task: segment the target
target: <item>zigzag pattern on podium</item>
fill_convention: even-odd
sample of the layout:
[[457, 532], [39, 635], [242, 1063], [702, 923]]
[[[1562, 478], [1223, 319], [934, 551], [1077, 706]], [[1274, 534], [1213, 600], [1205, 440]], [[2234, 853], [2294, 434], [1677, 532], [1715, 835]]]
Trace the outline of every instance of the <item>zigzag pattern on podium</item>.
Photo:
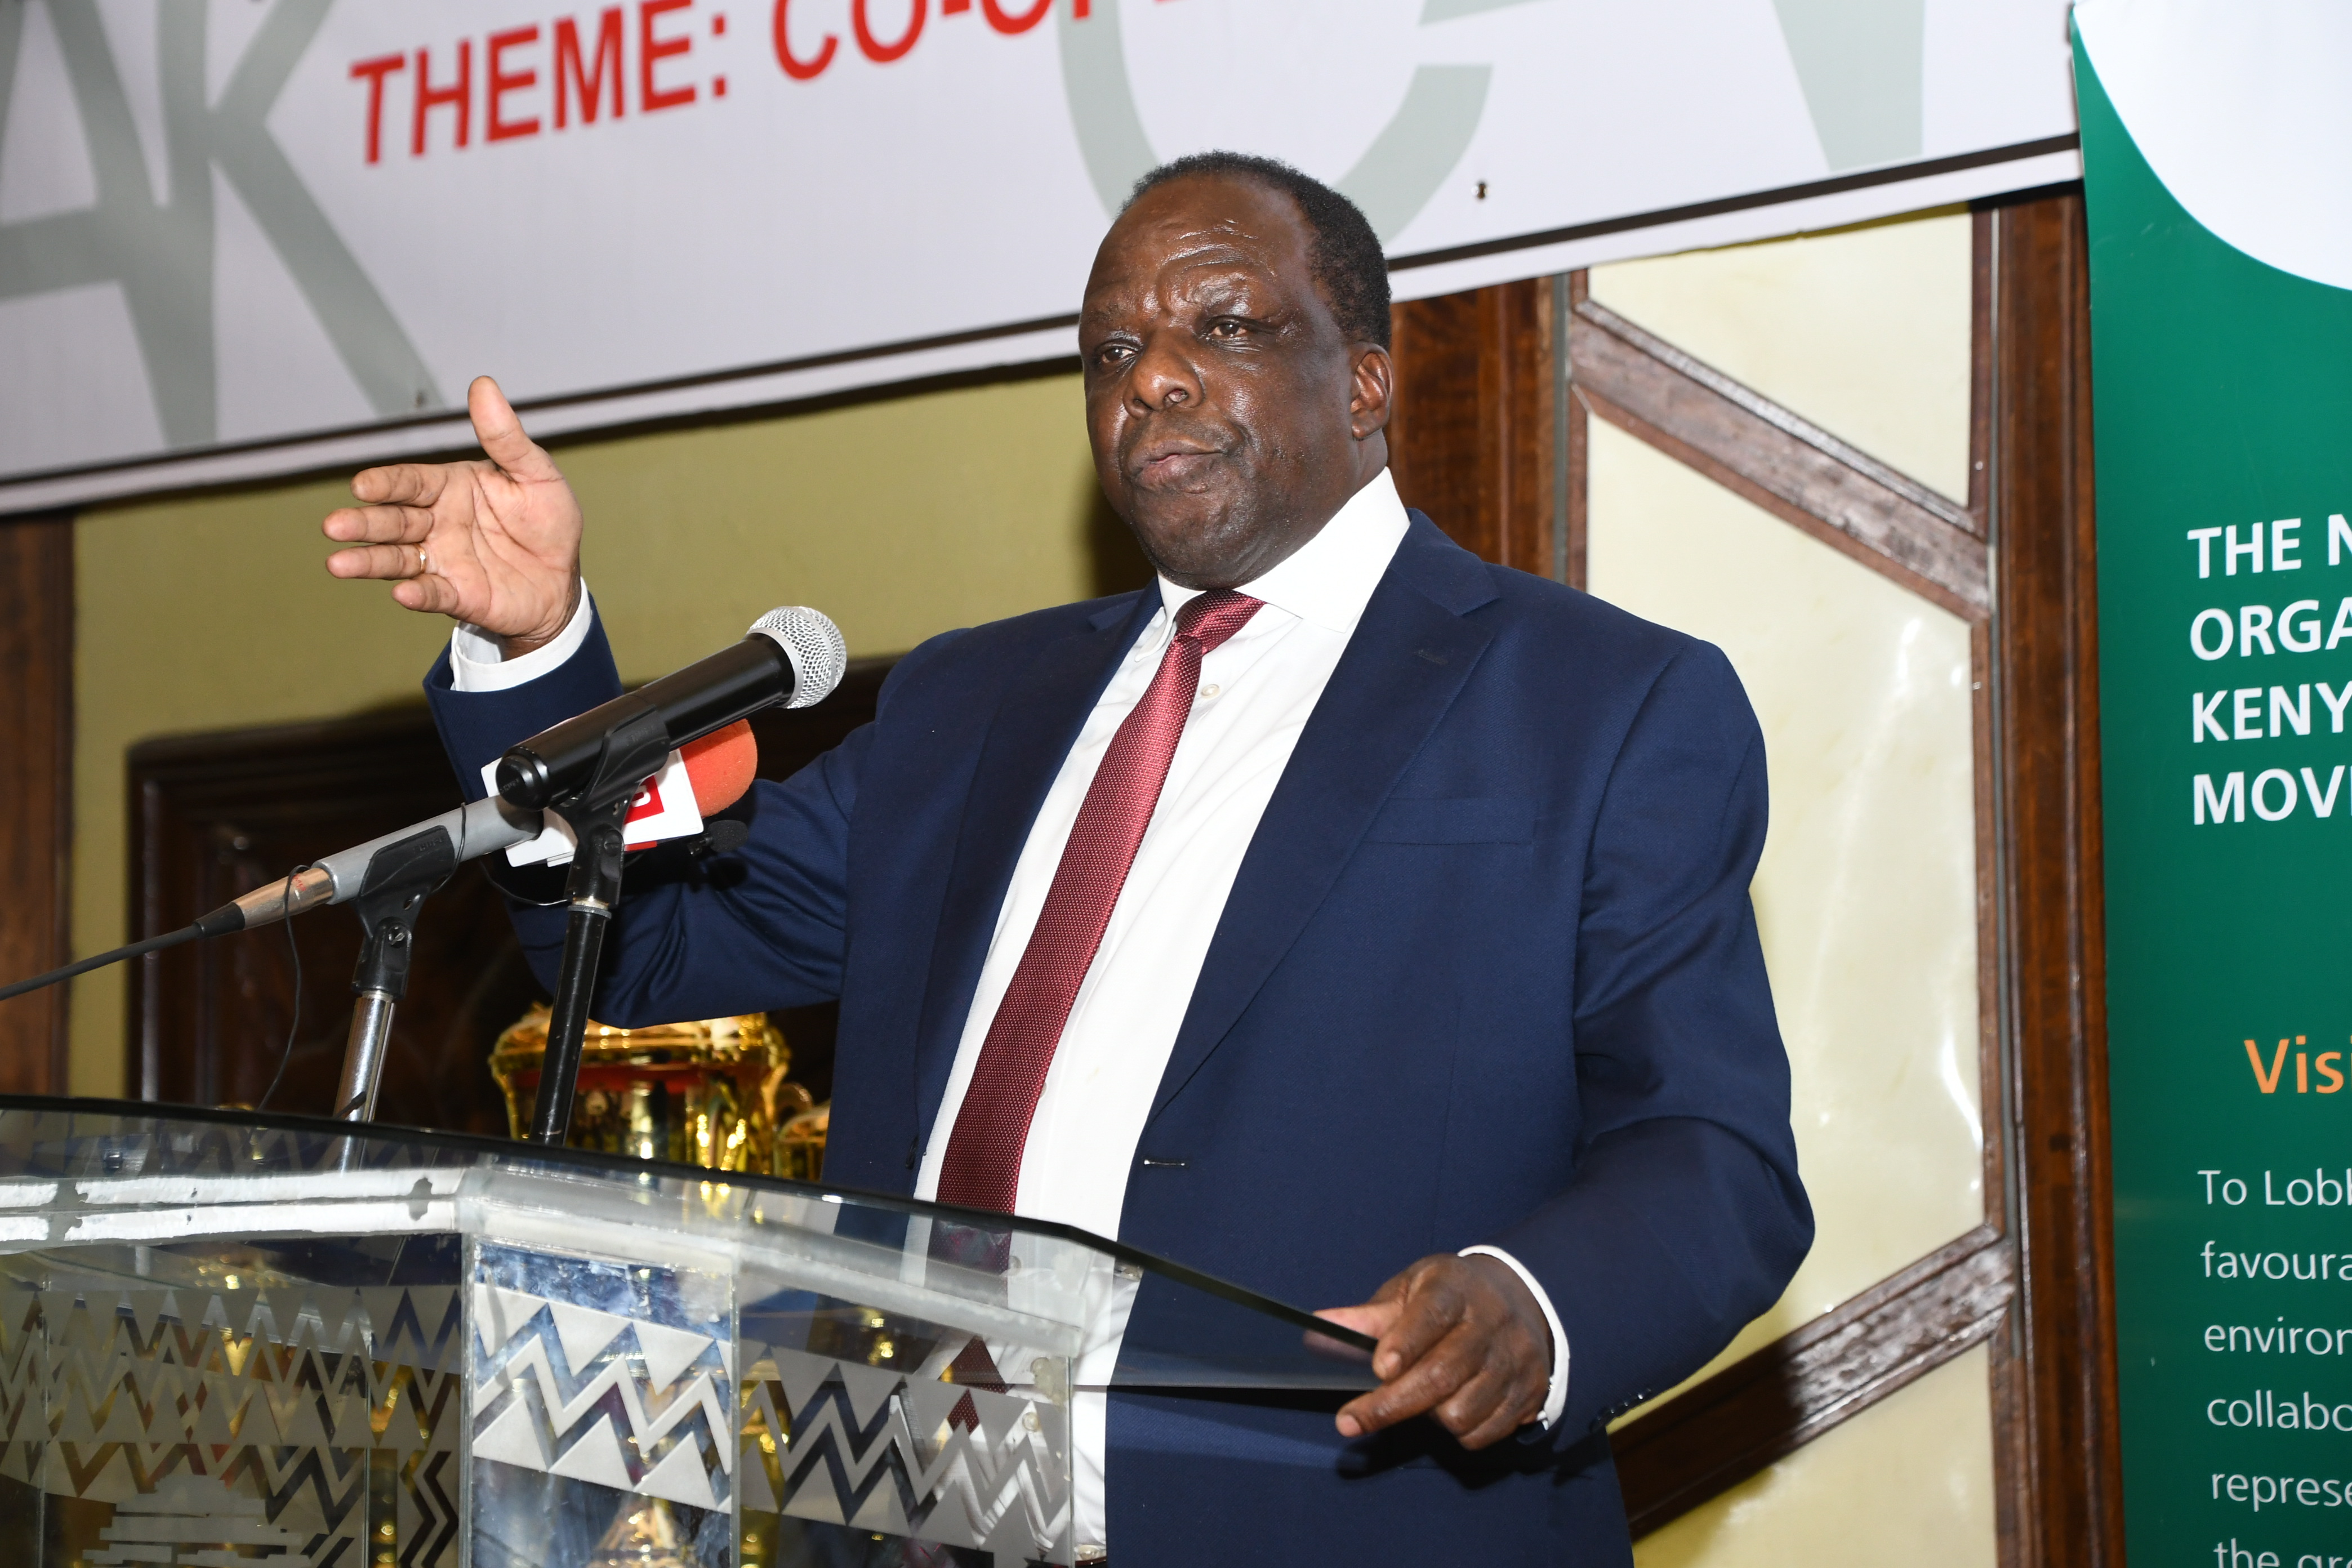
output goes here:
[[[160, 1491], [223, 1487], [263, 1510], [267, 1525], [305, 1538], [304, 1563], [358, 1564], [365, 1552], [369, 1468], [379, 1465], [394, 1475], [402, 1568], [434, 1568], [455, 1563], [454, 1468], [462, 1384], [448, 1363], [462, 1336], [458, 1293], [451, 1287], [357, 1290], [14, 1289], [0, 1297], [0, 1474], [49, 1491], [149, 1511]], [[369, 1351], [404, 1352], [436, 1366], [371, 1358]]]
[[153, 1490], [116, 1507], [113, 1520], [98, 1532], [107, 1546], [89, 1552], [84, 1560], [93, 1568], [126, 1568], [131, 1564], [173, 1563], [192, 1567], [310, 1568], [314, 1561], [298, 1536], [268, 1520], [264, 1504], [215, 1479], [184, 1475], [168, 1479]]
[[[1046, 1400], [909, 1378], [896, 1372], [785, 1349], [746, 1344], [746, 1375], [741, 1386], [744, 1510], [784, 1514], [950, 1545], [990, 1550], [1000, 1561], [1069, 1563], [1070, 1506], [1066, 1411]], [[979, 1417], [976, 1428], [957, 1425], [950, 1417], [967, 1396]]]
[[[319, 1358], [318, 1376], [330, 1383], [345, 1378], [344, 1359], [407, 1365], [436, 1373], [456, 1371], [463, 1327], [455, 1287], [400, 1287], [333, 1289], [304, 1286], [296, 1291], [210, 1289], [110, 1289], [11, 1291], [8, 1299], [23, 1303], [0, 1314], [0, 1336], [39, 1330], [48, 1342], [79, 1354], [106, 1358], [119, 1352], [136, 1359], [286, 1382], [307, 1352]], [[276, 1364], [276, 1373], [247, 1366], [256, 1354]], [[199, 1309], [193, 1316], [183, 1310], [183, 1296]]]
[[732, 1383], [730, 1346], [716, 1337], [478, 1282], [471, 1300], [475, 1330], [473, 1456], [711, 1510], [729, 1508], [733, 1488], [733, 1420], [724, 1391]]

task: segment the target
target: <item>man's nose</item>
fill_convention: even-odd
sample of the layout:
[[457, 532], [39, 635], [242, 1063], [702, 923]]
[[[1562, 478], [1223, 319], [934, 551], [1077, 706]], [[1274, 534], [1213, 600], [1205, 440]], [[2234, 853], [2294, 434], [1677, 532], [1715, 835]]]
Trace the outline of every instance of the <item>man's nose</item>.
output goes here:
[[1202, 395], [1197, 371], [1185, 349], [1184, 336], [1163, 331], [1151, 334], [1144, 342], [1130, 375], [1130, 395], [1140, 407], [1155, 411], [1183, 405], [1197, 405]]

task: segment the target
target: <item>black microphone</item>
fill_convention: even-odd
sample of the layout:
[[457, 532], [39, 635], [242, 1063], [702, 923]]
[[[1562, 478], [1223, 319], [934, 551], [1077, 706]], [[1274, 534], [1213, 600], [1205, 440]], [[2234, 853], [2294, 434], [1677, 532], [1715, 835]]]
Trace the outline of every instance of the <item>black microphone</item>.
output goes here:
[[831, 693], [845, 671], [846, 646], [838, 627], [822, 613], [806, 607], [780, 607], [759, 618], [740, 643], [551, 728], [508, 750], [495, 773], [498, 795], [513, 806], [539, 811], [586, 787], [609, 738], [625, 726], [655, 721], [667, 736], [664, 750], [676, 750], [774, 703], [794, 709], [811, 706]]

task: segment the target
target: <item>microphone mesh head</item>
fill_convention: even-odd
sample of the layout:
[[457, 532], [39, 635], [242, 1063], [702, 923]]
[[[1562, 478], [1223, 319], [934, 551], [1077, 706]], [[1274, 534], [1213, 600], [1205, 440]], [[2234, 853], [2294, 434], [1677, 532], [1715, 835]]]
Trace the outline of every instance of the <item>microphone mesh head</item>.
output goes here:
[[754, 622], [749, 632], [768, 637], [783, 649], [794, 673], [793, 691], [785, 705], [788, 709], [806, 708], [821, 700], [837, 687], [846, 668], [845, 641], [837, 626], [824, 613], [802, 605], [774, 608]]

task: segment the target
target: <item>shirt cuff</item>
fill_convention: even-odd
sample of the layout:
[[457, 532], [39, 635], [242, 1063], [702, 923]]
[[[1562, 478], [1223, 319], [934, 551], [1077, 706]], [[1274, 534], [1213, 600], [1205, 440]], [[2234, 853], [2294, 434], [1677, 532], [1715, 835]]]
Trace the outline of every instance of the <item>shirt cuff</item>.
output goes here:
[[1510, 1268], [1536, 1298], [1549, 1327], [1552, 1350], [1552, 1367], [1547, 1397], [1537, 1422], [1547, 1430], [1558, 1422], [1564, 1410], [1568, 1390], [1570, 1352], [1562, 1324], [1548, 1294], [1530, 1271], [1513, 1256], [1497, 1247], [1480, 1245], [1463, 1249], [1458, 1257], [1482, 1256], [1496, 1258]]
[[462, 622], [453, 630], [450, 649], [451, 682], [454, 691], [478, 693], [505, 690], [523, 684], [560, 668], [579, 650], [593, 620], [593, 604], [583, 582], [578, 606], [557, 637], [532, 652], [510, 659], [504, 658], [499, 637]]

